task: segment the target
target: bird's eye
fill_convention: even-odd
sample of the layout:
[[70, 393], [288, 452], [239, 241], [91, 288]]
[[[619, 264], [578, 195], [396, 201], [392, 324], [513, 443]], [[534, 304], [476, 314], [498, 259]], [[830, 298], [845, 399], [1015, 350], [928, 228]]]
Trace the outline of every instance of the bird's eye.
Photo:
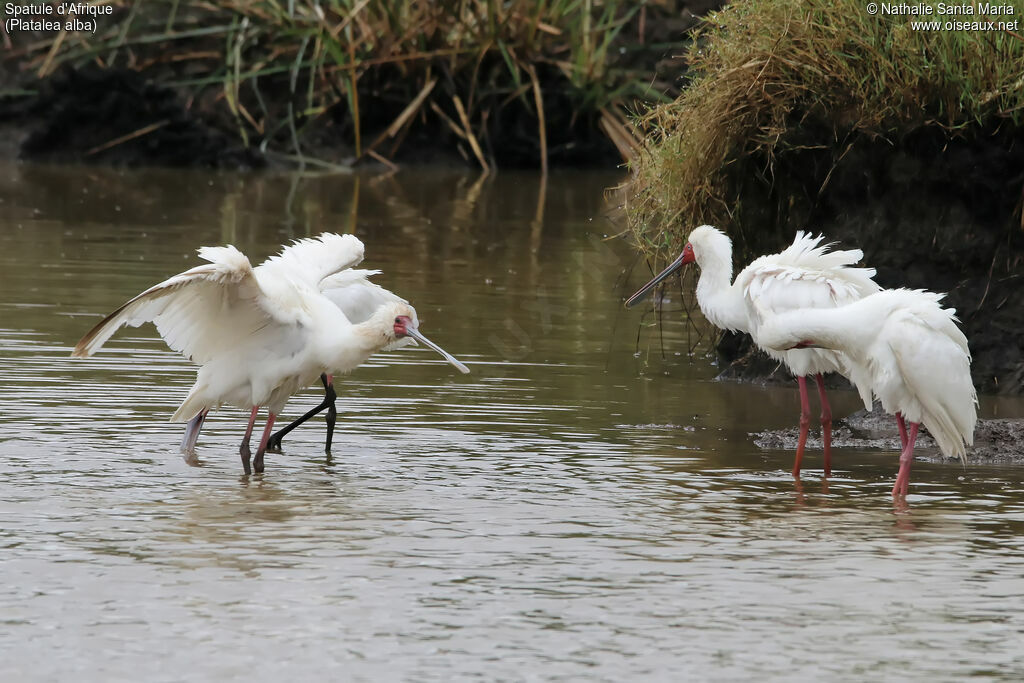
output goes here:
[[397, 324], [399, 324], [401, 323], [401, 319], [400, 317], [396, 317], [394, 322]]

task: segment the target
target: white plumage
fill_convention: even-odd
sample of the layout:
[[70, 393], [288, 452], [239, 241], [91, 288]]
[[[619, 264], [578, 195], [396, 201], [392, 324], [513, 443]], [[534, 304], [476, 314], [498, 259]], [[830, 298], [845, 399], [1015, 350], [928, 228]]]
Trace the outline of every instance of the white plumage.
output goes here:
[[873, 281], [874, 269], [854, 266], [864, 256], [861, 250], [828, 251], [831, 245], [822, 245], [823, 236], [813, 237], [802, 232], [797, 233], [793, 243], [782, 252], [757, 258], [732, 280], [732, 243], [728, 236], [711, 226], [703, 225], [692, 231], [681, 255], [661, 273], [628, 300], [627, 305], [636, 303], [659, 283], [686, 264], [696, 262], [701, 271], [696, 290], [698, 305], [708, 321], [720, 328], [750, 333], [755, 343], [773, 357], [783, 362], [798, 379], [801, 398], [801, 430], [793, 472], [798, 477], [809, 425], [809, 408], [805, 377], [815, 375], [822, 404], [822, 422], [825, 446], [825, 475], [830, 475], [831, 416], [821, 375], [827, 372], [838, 372], [854, 379], [866, 404], [870, 409], [871, 395], [857, 368], [839, 353], [825, 349], [778, 350], [766, 348], [759, 340], [759, 331], [765, 320], [780, 313], [808, 307], [839, 307], [878, 291], [880, 287]]
[[[977, 399], [970, 373], [970, 354], [966, 337], [956, 324], [955, 309], [943, 309], [940, 302], [944, 295], [920, 290], [897, 289], [883, 291], [835, 309], [807, 309], [778, 315], [765, 322], [760, 331], [761, 343], [778, 350], [812, 346], [841, 351], [866, 370], [871, 389], [879, 398], [884, 409], [898, 418], [904, 443], [894, 495], [906, 495], [918, 422], [924, 424], [944, 454], [965, 461], [965, 445], [973, 444]], [[911, 423], [910, 436], [905, 436], [904, 420]]]
[[[363, 258], [364, 246], [355, 236], [326, 233], [318, 237], [296, 241], [256, 268], [233, 246], [200, 248], [199, 255], [209, 262], [175, 276], [139, 294], [105, 318], [81, 339], [72, 356], [91, 356], [119, 327], [153, 322], [168, 345], [200, 365], [195, 384], [171, 420], [191, 422], [182, 448], [190, 452], [206, 412], [225, 403], [252, 410], [250, 423], [240, 451], [248, 472], [248, 441], [258, 408], [266, 405], [270, 415], [254, 465], [262, 471], [262, 455], [274, 418], [295, 391], [314, 382], [322, 372], [350, 372], [375, 352], [412, 336], [437, 348], [418, 333], [414, 309], [396, 296], [353, 323], [323, 290], [339, 272], [356, 266]], [[453, 358], [443, 354], [461, 370], [469, 372]]]
[[[380, 270], [352, 269], [340, 271], [321, 280], [319, 286], [322, 292], [341, 312], [350, 323], [357, 324], [367, 321], [382, 307], [393, 304], [409, 304], [406, 300], [370, 281], [371, 276], [379, 274]], [[325, 450], [330, 453], [337, 413], [335, 391], [332, 373], [323, 373], [320, 378], [325, 390], [325, 397], [320, 404], [272, 435], [268, 441], [268, 450], [280, 451], [283, 438], [294, 429], [326, 409], [327, 430]], [[381, 350], [388, 351], [417, 343], [410, 337], [402, 337], [386, 346]], [[419, 327], [419, 322], [414, 308], [410, 307], [414, 327]]]
[[[395, 303], [408, 305], [408, 301], [370, 281], [370, 277], [380, 274], [381, 270], [357, 269], [347, 269], [323, 279], [320, 284], [321, 292], [337, 306], [349, 321], [354, 324], [365, 322], [383, 306]], [[404, 337], [382, 350], [387, 351], [415, 344], [415, 339]], [[412, 318], [415, 325], [420, 326], [414, 308]]]

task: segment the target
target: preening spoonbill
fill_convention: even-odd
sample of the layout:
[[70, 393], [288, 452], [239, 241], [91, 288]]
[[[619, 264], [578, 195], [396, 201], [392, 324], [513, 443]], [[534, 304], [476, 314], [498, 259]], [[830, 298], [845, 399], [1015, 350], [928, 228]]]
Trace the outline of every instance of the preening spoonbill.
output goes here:
[[[861, 250], [828, 251], [831, 245], [819, 245], [824, 236], [813, 237], [798, 231], [792, 244], [781, 253], [758, 257], [732, 280], [732, 243], [728, 236], [712, 226], [705, 225], [693, 229], [680, 256], [627, 300], [626, 307], [635, 305], [660, 283], [688, 263], [696, 263], [701, 271], [696, 290], [698, 304], [705, 317], [717, 327], [751, 334], [754, 342], [772, 357], [785, 363], [798, 381], [801, 404], [800, 432], [793, 470], [794, 476], [798, 477], [810, 423], [810, 409], [805, 377], [812, 375], [816, 378], [822, 408], [821, 419], [823, 433], [825, 477], [830, 475], [831, 413], [822, 377], [825, 372], [838, 372], [856, 380], [857, 372], [840, 353], [826, 349], [779, 350], [766, 348], [759, 340], [758, 331], [765, 318], [782, 312], [811, 307], [838, 307], [880, 290], [873, 280], [875, 269], [853, 266], [864, 256]], [[857, 386], [869, 410], [872, 398], [863, 386]]]
[[[379, 307], [369, 319], [353, 325], [321, 290], [322, 283], [333, 275], [357, 265], [363, 258], [364, 246], [355, 236], [324, 233], [318, 237], [296, 241], [256, 268], [233, 246], [199, 248], [199, 256], [209, 262], [188, 270], [142, 292], [102, 320], [79, 341], [72, 355], [82, 357], [95, 353], [122, 324], [136, 326], [152, 321], [167, 344], [199, 365], [196, 382], [171, 420], [189, 423], [181, 445], [184, 452], [192, 453], [199, 430], [209, 410], [226, 403], [251, 410], [249, 421], [239, 451], [245, 472], [250, 473], [250, 439], [259, 408], [266, 405], [269, 414], [252, 467], [263, 472], [263, 457], [275, 417], [299, 388], [312, 384], [321, 373], [353, 370], [375, 352], [409, 337], [441, 350], [418, 332], [414, 310], [402, 301]], [[462, 371], [469, 371], [443, 350], [442, 354]]]
[[[827, 310], [805, 309], [773, 316], [760, 328], [760, 343], [777, 350], [813, 347], [841, 351], [867, 371], [871, 389], [879, 398], [884, 409], [897, 417], [902, 445], [899, 472], [892, 492], [894, 497], [906, 496], [918, 425], [923, 423], [947, 457], [957, 456], [966, 464], [965, 445], [973, 445], [977, 398], [970, 374], [970, 356], [967, 339], [957, 325], [954, 309], [943, 309], [939, 303], [944, 295], [920, 290], [884, 290], [842, 307]], [[904, 422], [910, 422], [909, 435]]]
[[[357, 324], [367, 321], [383, 306], [396, 303], [409, 305], [407, 301], [369, 280], [371, 276], [379, 274], [379, 270], [346, 269], [321, 281], [320, 288], [323, 294], [335, 304], [350, 323]], [[337, 413], [336, 404], [337, 395], [333, 383], [333, 374], [323, 373], [320, 378], [325, 390], [325, 397], [320, 404], [271, 436], [268, 441], [267, 450], [279, 450], [284, 436], [304, 422], [326, 409], [327, 431], [325, 450], [330, 453]], [[403, 337], [381, 349], [387, 351], [416, 343], [411, 337]], [[414, 309], [412, 309], [415, 326], [419, 326]], [[445, 355], [444, 350], [434, 347], [440, 354]]]

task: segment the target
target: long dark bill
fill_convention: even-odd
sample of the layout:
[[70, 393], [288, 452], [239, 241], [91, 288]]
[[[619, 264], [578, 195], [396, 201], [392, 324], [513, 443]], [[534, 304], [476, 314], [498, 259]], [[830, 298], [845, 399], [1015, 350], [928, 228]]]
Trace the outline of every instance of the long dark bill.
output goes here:
[[406, 325], [405, 329], [407, 335], [412, 337], [421, 343], [439, 353], [445, 360], [456, 368], [462, 373], [467, 374], [470, 372], [469, 368], [448, 353], [439, 346], [428, 339], [414, 327], [410, 325]]
[[635, 305], [645, 298], [650, 292], [663, 281], [676, 272], [685, 264], [684, 259], [686, 253], [682, 254], [660, 273], [635, 293], [625, 302], [625, 306], [629, 308]]

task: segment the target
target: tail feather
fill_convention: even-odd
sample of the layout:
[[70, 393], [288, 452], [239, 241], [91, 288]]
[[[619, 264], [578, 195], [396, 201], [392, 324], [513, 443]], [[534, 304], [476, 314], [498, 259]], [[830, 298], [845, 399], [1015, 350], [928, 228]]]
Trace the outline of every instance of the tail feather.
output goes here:
[[169, 421], [173, 423], [188, 422], [205, 409], [214, 407], [205, 395], [207, 385], [198, 383], [193, 386], [188, 395], [176, 411], [171, 417]]

